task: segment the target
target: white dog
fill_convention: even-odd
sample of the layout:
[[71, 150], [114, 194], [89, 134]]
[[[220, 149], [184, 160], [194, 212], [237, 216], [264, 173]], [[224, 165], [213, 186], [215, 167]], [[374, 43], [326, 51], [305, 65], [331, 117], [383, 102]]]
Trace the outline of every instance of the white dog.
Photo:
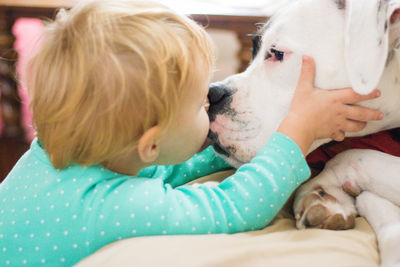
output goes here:
[[[366, 128], [356, 135], [365, 135], [391, 128], [400, 127], [400, 39], [400, 0], [293, 0], [278, 11], [261, 30], [254, 59], [246, 71], [228, 78], [211, 86], [209, 96], [211, 104], [209, 113], [211, 120], [210, 128], [215, 150], [227, 159], [232, 165], [237, 167], [250, 160], [267, 141], [288, 112], [292, 97], [299, 77], [301, 65], [301, 56], [305, 54], [314, 57], [316, 64], [316, 87], [327, 89], [353, 87], [356, 92], [366, 94], [379, 87], [383, 95], [377, 99], [364, 102], [363, 105], [380, 110], [385, 114], [383, 121], [369, 122]], [[329, 162], [321, 174], [299, 189], [296, 197], [294, 209], [298, 228], [315, 227], [334, 229], [345, 229], [353, 227], [355, 214], [365, 216], [377, 234], [383, 266], [400, 266], [400, 195], [400, 165], [400, 159], [380, 152], [369, 150], [350, 150], [339, 155]], [[331, 140], [321, 140], [313, 144], [312, 150]], [[345, 193], [343, 189], [357, 197], [355, 202], [353, 197]]]

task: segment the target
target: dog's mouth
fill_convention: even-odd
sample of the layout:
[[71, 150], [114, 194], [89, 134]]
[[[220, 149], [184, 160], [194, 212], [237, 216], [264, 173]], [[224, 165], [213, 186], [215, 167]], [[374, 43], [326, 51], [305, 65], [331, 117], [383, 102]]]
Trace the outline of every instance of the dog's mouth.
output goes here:
[[227, 157], [231, 156], [230, 155], [219, 143], [214, 143], [213, 146], [214, 150], [219, 154], [223, 155]]
[[212, 145], [214, 149], [217, 153], [222, 155], [226, 157], [229, 157], [230, 155], [230, 153], [219, 143], [218, 134], [210, 130], [208, 133], [207, 139], [210, 140], [210, 144], [208, 145]]
[[245, 164], [245, 162], [241, 160], [240, 160], [234, 156], [234, 152], [231, 151], [232, 149], [233, 151], [236, 149], [233, 147], [225, 147], [220, 144], [218, 139], [218, 135], [214, 132], [210, 131], [207, 138], [211, 140], [211, 144], [216, 152], [224, 158], [229, 164], [235, 167], [238, 167], [244, 164]]
[[247, 162], [238, 159], [235, 155], [235, 153], [228, 152], [228, 150], [226, 149], [234, 149], [236, 148], [225, 148], [218, 143], [214, 143], [213, 146], [214, 150], [223, 158], [224, 158], [227, 163], [236, 168], [238, 168], [242, 165], [246, 163]]

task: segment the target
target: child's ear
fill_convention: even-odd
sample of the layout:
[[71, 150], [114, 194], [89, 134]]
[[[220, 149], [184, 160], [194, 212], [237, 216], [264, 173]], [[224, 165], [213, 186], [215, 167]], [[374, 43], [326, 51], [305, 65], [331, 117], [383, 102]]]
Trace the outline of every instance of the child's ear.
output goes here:
[[153, 162], [158, 158], [160, 150], [158, 142], [158, 139], [160, 131], [160, 127], [158, 126], [154, 126], [146, 131], [143, 135], [139, 140], [138, 145], [138, 153], [141, 160], [145, 163], [149, 163]]

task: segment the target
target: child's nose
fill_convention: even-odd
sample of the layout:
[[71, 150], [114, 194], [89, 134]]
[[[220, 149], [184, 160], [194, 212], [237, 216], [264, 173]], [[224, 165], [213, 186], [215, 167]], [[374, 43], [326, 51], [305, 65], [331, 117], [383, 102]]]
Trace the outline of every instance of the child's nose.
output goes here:
[[214, 83], [210, 84], [209, 90], [208, 97], [210, 104], [210, 106], [208, 112], [210, 118], [210, 122], [214, 120], [216, 115], [223, 112], [228, 109], [229, 105], [232, 101], [233, 90], [224, 84], [222, 83], [216, 82], [218, 83]]

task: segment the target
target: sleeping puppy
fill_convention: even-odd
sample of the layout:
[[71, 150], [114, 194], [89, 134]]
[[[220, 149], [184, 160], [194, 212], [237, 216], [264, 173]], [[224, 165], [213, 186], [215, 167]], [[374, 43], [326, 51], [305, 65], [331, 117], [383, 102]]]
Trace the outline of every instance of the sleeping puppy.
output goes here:
[[[315, 86], [325, 89], [352, 87], [357, 93], [367, 94], [377, 87], [382, 91], [382, 97], [361, 103], [368, 107], [381, 110], [384, 114], [384, 120], [369, 122], [363, 131], [346, 136], [361, 136], [400, 126], [400, 0], [293, 0], [286, 3], [263, 27], [254, 41], [255, 45], [253, 60], [245, 72], [231, 76], [223, 81], [211, 85], [209, 96], [211, 105], [209, 111], [210, 121], [210, 136], [213, 140], [215, 150], [220, 154], [233, 166], [238, 167], [251, 159], [275, 131], [289, 110], [291, 100], [297, 84], [301, 67], [301, 58], [303, 54], [312, 56], [316, 63], [316, 73]], [[351, 150], [339, 155], [330, 162], [319, 176], [302, 186], [297, 193], [294, 208], [298, 228], [313, 227], [333, 229], [347, 229], [354, 226], [354, 216], [358, 213], [365, 216], [376, 232], [381, 250], [382, 262], [389, 265], [400, 264], [400, 194], [400, 159], [380, 152], [367, 150]], [[310, 152], [330, 139], [314, 141]], [[348, 193], [357, 197], [356, 203]]]

